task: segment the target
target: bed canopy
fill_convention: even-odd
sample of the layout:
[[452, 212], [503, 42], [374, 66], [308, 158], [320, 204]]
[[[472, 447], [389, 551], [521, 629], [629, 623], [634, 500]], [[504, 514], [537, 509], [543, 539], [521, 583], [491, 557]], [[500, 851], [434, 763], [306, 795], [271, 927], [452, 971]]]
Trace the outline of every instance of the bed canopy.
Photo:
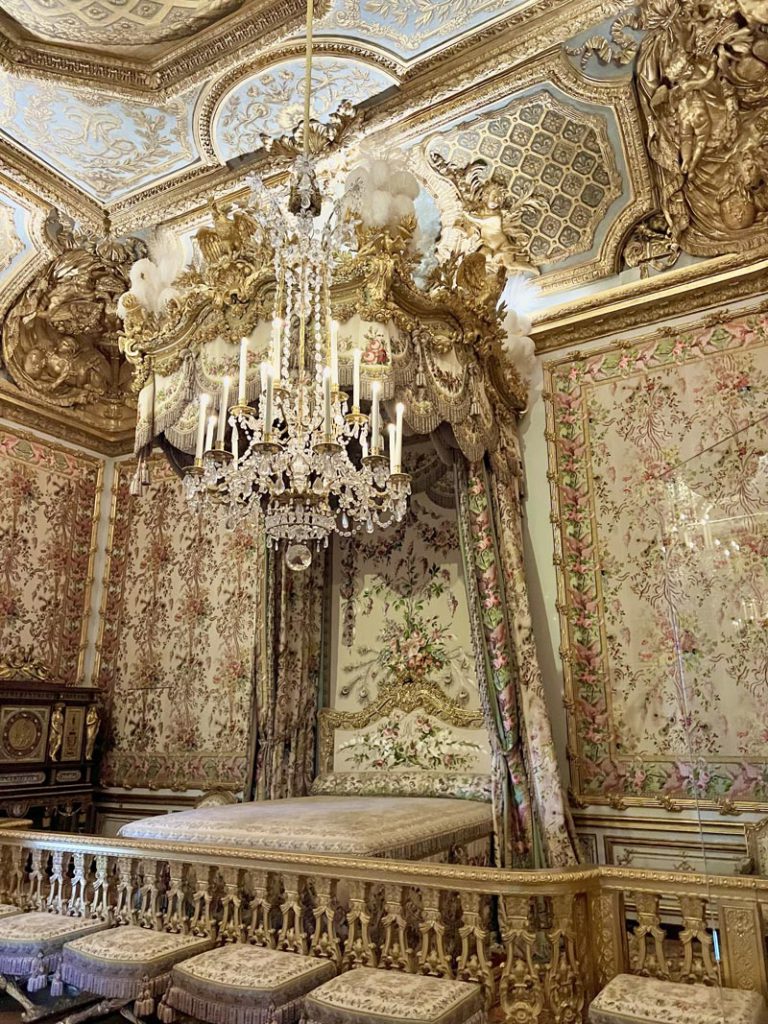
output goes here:
[[[339, 328], [339, 380], [342, 388], [352, 385], [352, 346], [362, 347], [361, 407], [368, 408], [373, 381], [378, 382], [385, 417], [393, 418], [395, 402], [405, 403], [406, 437], [427, 436], [452, 476], [483, 715], [491, 744], [496, 856], [501, 865], [567, 864], [575, 859], [535, 649], [523, 567], [517, 416], [526, 406], [527, 386], [507, 355], [504, 319], [498, 308], [506, 272], [477, 247], [452, 255], [429, 271], [413, 207], [381, 224], [359, 226], [355, 245], [338, 259], [329, 301]], [[275, 274], [247, 203], [212, 206], [213, 224], [197, 232], [193, 265], [179, 272], [184, 261], [169, 253], [168, 235], [156, 237], [154, 266], [165, 276], [165, 295], [150, 302], [139, 278], [120, 302], [125, 327], [121, 345], [134, 367], [134, 386], [139, 393], [136, 453], [139, 460], [135, 490], [140, 492], [150, 450], [158, 443], [181, 473], [193, 462], [200, 392], [206, 391], [218, 406], [225, 374], [237, 379], [241, 336], [249, 336], [251, 352], [245, 379], [246, 399], [253, 404], [261, 391], [260, 362], [269, 357], [271, 312], [276, 288]], [[319, 560], [308, 573], [292, 573], [279, 558], [269, 557], [266, 641], [257, 715], [255, 794], [269, 798], [302, 796], [308, 791], [315, 759], [315, 714], [296, 716], [296, 708], [316, 710], [316, 683], [304, 649], [309, 630], [322, 628], [323, 563]]]

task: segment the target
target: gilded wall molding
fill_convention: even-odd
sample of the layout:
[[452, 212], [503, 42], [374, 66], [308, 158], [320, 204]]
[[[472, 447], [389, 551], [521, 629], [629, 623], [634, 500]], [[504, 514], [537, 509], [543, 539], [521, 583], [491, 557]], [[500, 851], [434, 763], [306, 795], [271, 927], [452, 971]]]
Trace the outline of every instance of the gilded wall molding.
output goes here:
[[99, 204], [65, 177], [25, 151], [22, 147], [6, 137], [0, 140], [0, 175], [36, 201], [38, 205], [46, 205], [56, 207], [89, 227], [99, 229], [103, 223], [103, 209]]
[[753, 256], [732, 254], [670, 271], [551, 308], [538, 316], [531, 330], [537, 353], [542, 355], [636, 328], [640, 328], [678, 317], [742, 301], [768, 292], [768, 256], [755, 260]]

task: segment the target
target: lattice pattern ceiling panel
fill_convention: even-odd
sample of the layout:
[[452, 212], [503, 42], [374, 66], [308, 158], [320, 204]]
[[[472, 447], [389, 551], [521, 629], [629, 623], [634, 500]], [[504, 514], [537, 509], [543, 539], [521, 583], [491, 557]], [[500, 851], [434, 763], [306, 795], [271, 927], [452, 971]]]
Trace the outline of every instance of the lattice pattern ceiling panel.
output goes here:
[[572, 106], [543, 87], [532, 94], [517, 98], [502, 110], [485, 115], [472, 122], [432, 137], [426, 144], [427, 157], [435, 152], [458, 167], [465, 167], [479, 158], [485, 159], [504, 182], [524, 191], [533, 184], [534, 194], [540, 201], [526, 210], [522, 220], [531, 233], [529, 253], [537, 265], [550, 264], [591, 249], [599, 226], [611, 204], [622, 195], [623, 183], [609, 135], [606, 115]]
[[2, 0], [0, 8], [30, 32], [45, 39], [74, 43], [95, 44], [146, 45], [190, 35], [218, 18], [240, 7], [243, 0]]

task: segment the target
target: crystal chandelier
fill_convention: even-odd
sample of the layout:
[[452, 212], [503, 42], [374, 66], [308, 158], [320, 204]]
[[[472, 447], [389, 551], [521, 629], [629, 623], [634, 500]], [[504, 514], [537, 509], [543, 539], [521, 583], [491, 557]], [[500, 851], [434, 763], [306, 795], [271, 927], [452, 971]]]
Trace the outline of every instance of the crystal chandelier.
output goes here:
[[[208, 395], [200, 395], [195, 462], [185, 470], [184, 491], [192, 507], [216, 509], [229, 527], [259, 511], [269, 546], [286, 541], [286, 562], [294, 571], [308, 568], [314, 548], [326, 547], [334, 531], [343, 536], [386, 527], [405, 516], [411, 478], [402, 471], [403, 405], [397, 403], [395, 421], [384, 431], [378, 381], [370, 383], [370, 416], [361, 410], [362, 349], [353, 349], [352, 394], [339, 387], [338, 329], [331, 316], [330, 289], [337, 254], [350, 246], [349, 196], [334, 205], [330, 217], [323, 219], [323, 198], [309, 150], [312, 41], [312, 1], [308, 3], [303, 152], [293, 166], [287, 211], [273, 198], [259, 179], [254, 179], [253, 227], [273, 256], [275, 281], [271, 357], [261, 364], [261, 392], [254, 408], [248, 403], [246, 387], [249, 339], [241, 340], [237, 401], [230, 406], [230, 380], [223, 380], [219, 410], [212, 409]], [[225, 448], [227, 424], [231, 428], [229, 449]]]

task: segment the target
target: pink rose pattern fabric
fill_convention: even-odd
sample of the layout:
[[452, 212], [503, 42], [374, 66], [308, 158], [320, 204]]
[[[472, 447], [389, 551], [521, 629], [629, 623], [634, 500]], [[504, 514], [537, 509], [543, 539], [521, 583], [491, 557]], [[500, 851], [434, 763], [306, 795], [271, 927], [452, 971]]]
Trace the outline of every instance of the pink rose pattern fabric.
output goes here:
[[104, 692], [108, 710], [108, 737], [101, 772], [101, 785], [174, 789], [240, 789], [245, 785], [248, 766], [254, 674], [263, 672], [263, 616], [264, 544], [247, 525], [230, 532], [190, 510], [183, 499], [180, 480], [161, 456], [151, 461], [151, 488], [141, 497], [132, 497], [128, 490], [133, 463], [118, 464], [114, 486], [114, 523], [107, 567], [98, 683]]
[[82, 653], [87, 633], [89, 581], [92, 573], [92, 553], [95, 547], [102, 466], [101, 460], [19, 432], [0, 427], [0, 629], [0, 649], [4, 662], [17, 663], [28, 657], [41, 666], [49, 677], [70, 685], [83, 684]]
[[768, 660], [764, 619], [768, 605], [768, 481], [764, 472], [768, 438], [764, 399], [768, 392], [768, 316], [761, 314], [657, 335], [549, 363], [551, 463], [559, 523], [556, 538], [564, 603], [561, 611], [574, 791], [590, 803], [626, 798], [657, 807], [660, 800], [699, 800], [727, 809], [731, 801], [768, 804], [768, 736], [764, 714]]

